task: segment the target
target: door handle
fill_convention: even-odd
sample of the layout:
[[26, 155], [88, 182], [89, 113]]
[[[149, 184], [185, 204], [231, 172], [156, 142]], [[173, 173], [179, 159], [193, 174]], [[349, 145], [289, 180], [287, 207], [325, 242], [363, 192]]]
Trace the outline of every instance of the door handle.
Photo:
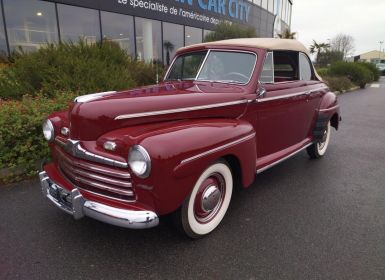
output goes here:
[[265, 97], [266, 93], [266, 89], [263, 87], [259, 87], [257, 91], [257, 99]]

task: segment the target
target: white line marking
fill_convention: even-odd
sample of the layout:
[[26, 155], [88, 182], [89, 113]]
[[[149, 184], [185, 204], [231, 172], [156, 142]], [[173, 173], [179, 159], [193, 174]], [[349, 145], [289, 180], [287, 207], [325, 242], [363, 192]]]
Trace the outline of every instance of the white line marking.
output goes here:
[[380, 84], [373, 84], [372, 83], [371, 88], [380, 88]]

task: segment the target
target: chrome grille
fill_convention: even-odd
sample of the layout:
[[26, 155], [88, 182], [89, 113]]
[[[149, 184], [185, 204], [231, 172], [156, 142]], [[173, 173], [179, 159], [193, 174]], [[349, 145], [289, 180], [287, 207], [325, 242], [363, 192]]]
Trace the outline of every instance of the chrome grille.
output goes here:
[[60, 169], [65, 177], [79, 188], [92, 192], [105, 197], [127, 201], [131, 201], [135, 199], [135, 194], [132, 186], [130, 173], [114, 169], [104, 166], [94, 164], [71, 156], [64, 152], [60, 149], [56, 148], [58, 157], [58, 161]]

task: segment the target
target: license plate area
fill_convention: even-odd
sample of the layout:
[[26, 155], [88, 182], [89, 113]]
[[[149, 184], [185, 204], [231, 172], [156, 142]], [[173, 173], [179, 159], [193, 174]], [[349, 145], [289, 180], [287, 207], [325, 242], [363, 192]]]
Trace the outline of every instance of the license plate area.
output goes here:
[[72, 212], [72, 198], [71, 193], [55, 184], [56, 183], [48, 182], [48, 187], [47, 189], [48, 193], [55, 201], [63, 206]]

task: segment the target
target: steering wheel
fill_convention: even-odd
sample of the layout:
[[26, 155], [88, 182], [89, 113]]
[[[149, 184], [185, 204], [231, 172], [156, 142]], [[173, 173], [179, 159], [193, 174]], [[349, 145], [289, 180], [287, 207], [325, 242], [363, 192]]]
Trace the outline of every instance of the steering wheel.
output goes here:
[[[249, 79], [249, 77], [241, 73], [237, 72], [231, 72], [224, 75], [224, 80], [241, 81], [247, 82]], [[235, 78], [230, 78], [233, 77]]]

